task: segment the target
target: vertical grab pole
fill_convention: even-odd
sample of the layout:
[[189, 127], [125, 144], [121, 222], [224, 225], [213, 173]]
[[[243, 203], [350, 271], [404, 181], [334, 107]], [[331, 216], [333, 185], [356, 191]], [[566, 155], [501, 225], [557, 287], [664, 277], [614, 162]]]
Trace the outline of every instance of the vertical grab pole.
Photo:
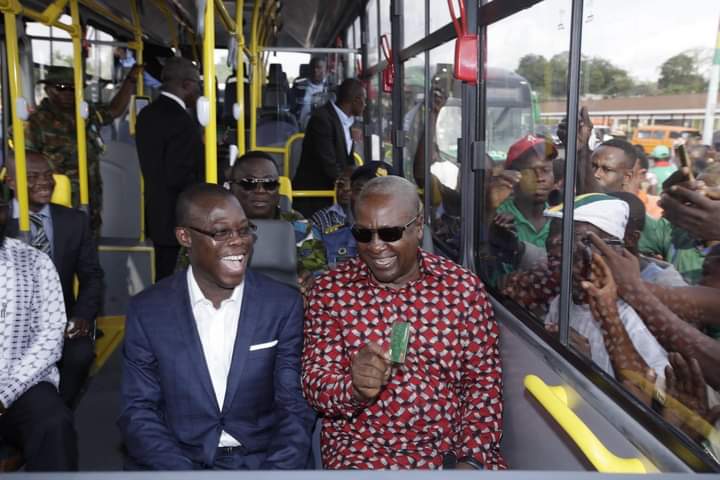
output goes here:
[[237, 102], [239, 106], [239, 115], [237, 119], [237, 136], [238, 154], [242, 155], [246, 152], [245, 137], [245, 115], [244, 80], [245, 73], [244, 62], [245, 41], [243, 27], [244, 0], [236, 0], [236, 20], [235, 18], [237, 45], [236, 80]]
[[88, 167], [87, 157], [86, 125], [85, 120], [88, 114], [87, 109], [87, 105], [84, 101], [84, 90], [81, 39], [82, 33], [78, 4], [78, 0], [70, 0], [70, 8], [72, 20], [72, 31], [71, 35], [73, 47], [73, 62], [75, 97], [75, 109], [78, 167], [80, 202], [80, 209], [89, 213]]
[[250, 150], [256, 150], [257, 111], [259, 96], [258, 92], [260, 88], [258, 81], [260, 67], [259, 66], [259, 48], [258, 44], [259, 38], [258, 26], [260, 19], [259, 17], [262, 0], [255, 0], [251, 28], [251, 73], [252, 77], [250, 82], [251, 88], [251, 99]]
[[205, 129], [205, 164], [206, 182], [211, 183], [217, 183], [217, 153], [216, 108], [215, 77], [214, 51], [215, 43], [214, 20], [214, 1], [209, 0], [205, 2], [204, 22], [203, 45], [203, 79], [204, 95], [209, 104], [208, 107], [209, 115], [207, 127]]
[[[142, 28], [137, 4], [139, 0], [133, 0], [131, 4], [134, 29], [134, 45], [136, 52], [136, 59], [138, 65], [144, 65], [144, 60], [142, 32]], [[145, 226], [144, 178], [141, 171], [139, 175], [140, 189], [140, 210], [139, 241], [144, 242], [146, 237]], [[144, 75], [139, 75], [136, 86], [136, 96], [144, 96]]]
[[30, 238], [29, 209], [26, 170], [24, 127], [22, 120], [18, 114], [18, 100], [22, 98], [22, 88], [18, 53], [17, 30], [16, 16], [21, 9], [16, 2], [12, 2], [4, 11], [5, 41], [7, 54], [8, 74], [11, 101], [13, 106], [12, 111], [12, 121], [14, 149], [16, 168], [17, 199], [19, 204], [19, 222], [20, 238], [28, 243]]

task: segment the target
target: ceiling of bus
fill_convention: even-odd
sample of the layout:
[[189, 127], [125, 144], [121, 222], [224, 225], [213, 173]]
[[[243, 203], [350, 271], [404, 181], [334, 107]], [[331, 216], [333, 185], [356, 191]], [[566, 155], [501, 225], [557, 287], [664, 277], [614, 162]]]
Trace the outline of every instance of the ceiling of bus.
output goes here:
[[[267, 42], [272, 45], [286, 47], [326, 47], [333, 46], [333, 41], [343, 28], [347, 27], [361, 9], [366, 0], [255, 0], [263, 2], [262, 19], [274, 9], [277, 2], [280, 6], [276, 22], [278, 26], [275, 35]], [[150, 42], [168, 46], [172, 44], [173, 32], [178, 31], [178, 25], [191, 25], [195, 30], [199, 3], [204, 3], [205, 0], [139, 0], [139, 7], [142, 18], [143, 31]], [[83, 6], [83, 16], [96, 25], [120, 38], [131, 39], [131, 34], [113, 23], [111, 19], [98, 14]], [[94, 0], [94, 3], [100, 4], [114, 15], [131, 23], [133, 18], [129, 0]], [[244, 27], [246, 42], [250, 40], [250, 25], [255, 1], [244, 0]], [[224, 47], [228, 45], [229, 36], [220, 20], [216, 14], [216, 47]], [[22, 5], [41, 11], [53, 0], [21, 0]], [[231, 17], [235, 17], [235, 0], [225, 0], [224, 3]], [[180, 44], [192, 42], [181, 32], [179, 38]], [[172, 12], [172, 19], [166, 15], [168, 11]], [[163, 10], [158, 5], [167, 6]], [[81, 5], [86, 4], [81, 0]]]

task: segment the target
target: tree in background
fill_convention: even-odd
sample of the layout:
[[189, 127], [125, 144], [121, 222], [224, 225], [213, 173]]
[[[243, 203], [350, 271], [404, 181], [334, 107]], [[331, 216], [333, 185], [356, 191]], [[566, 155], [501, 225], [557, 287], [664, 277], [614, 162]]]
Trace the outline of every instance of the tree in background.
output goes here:
[[687, 53], [681, 53], [670, 58], [663, 63], [660, 68], [660, 77], [658, 81], [658, 87], [662, 93], [668, 94], [689, 93], [697, 93], [706, 91], [706, 80], [699, 72], [699, 67], [695, 58]]

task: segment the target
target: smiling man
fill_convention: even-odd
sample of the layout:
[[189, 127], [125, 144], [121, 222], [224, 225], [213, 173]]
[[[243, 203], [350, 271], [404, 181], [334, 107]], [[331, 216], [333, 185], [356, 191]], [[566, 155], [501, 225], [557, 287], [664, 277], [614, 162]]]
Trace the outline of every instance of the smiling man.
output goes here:
[[365, 185], [355, 206], [355, 223], [352, 229], [360, 255], [318, 279], [307, 303], [303, 365], [303, 387], [307, 399], [324, 417], [321, 440], [322, 458], [326, 469], [432, 469], [456, 463], [459, 468], [506, 468], [498, 447], [502, 429], [502, 374], [498, 346], [499, 330], [480, 279], [451, 261], [421, 250], [423, 216], [415, 185], [402, 177], [388, 176], [373, 179]]
[[254, 241], [254, 229], [234, 195], [216, 184], [198, 184], [185, 190], [178, 199], [176, 237], [188, 251], [190, 266], [134, 297], [129, 305], [123, 353], [122, 408], [119, 424], [130, 456], [128, 467], [161, 470], [224, 469], [301, 469], [307, 464], [314, 416], [302, 395], [300, 387], [300, 355], [302, 347], [302, 299], [296, 291], [247, 268]]

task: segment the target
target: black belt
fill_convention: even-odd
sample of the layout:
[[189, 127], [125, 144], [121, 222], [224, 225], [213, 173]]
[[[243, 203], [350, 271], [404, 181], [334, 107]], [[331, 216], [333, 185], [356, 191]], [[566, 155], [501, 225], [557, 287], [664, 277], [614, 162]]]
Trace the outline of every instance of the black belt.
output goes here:
[[244, 452], [243, 446], [232, 446], [234, 447], [226, 446], [218, 447], [216, 452], [216, 456], [230, 456]]

